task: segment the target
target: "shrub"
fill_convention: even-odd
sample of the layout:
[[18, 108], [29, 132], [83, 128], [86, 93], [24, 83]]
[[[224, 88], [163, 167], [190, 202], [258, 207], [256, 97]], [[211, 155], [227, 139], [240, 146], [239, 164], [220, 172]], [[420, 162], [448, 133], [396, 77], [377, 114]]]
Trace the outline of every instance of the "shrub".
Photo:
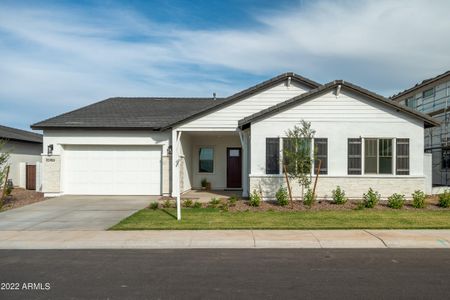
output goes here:
[[202, 204], [200, 202], [196, 201], [193, 205], [192, 207], [196, 209], [202, 208]]
[[355, 209], [356, 210], [363, 210], [365, 207], [365, 205], [363, 201], [358, 201], [357, 205]]
[[340, 186], [337, 186], [335, 190], [332, 191], [333, 202], [336, 204], [344, 204], [346, 203], [348, 199], [345, 196], [345, 191], [340, 188]]
[[5, 192], [5, 196], [7, 196], [11, 195], [13, 188], [13, 186], [11, 185], [7, 185], [6, 188]]
[[252, 206], [256, 207], [260, 206], [261, 201], [261, 197], [259, 193], [255, 190], [250, 194], [249, 205]]
[[418, 208], [424, 208], [425, 206], [425, 202], [426, 196], [424, 192], [419, 190], [417, 190], [412, 194], [413, 200], [413, 207]]
[[206, 178], [203, 178], [201, 181], [201, 186], [204, 188], [206, 188], [208, 182]]
[[400, 209], [403, 207], [405, 200], [405, 195], [395, 193], [389, 197], [388, 198], [388, 207], [395, 209]]
[[216, 198], [211, 198], [210, 203], [209, 201], [208, 207], [212, 208], [216, 208], [220, 203], [220, 200]]
[[377, 204], [379, 201], [381, 197], [379, 193], [371, 188], [370, 187], [367, 194], [363, 194], [363, 202], [365, 207], [368, 208], [374, 208]]
[[316, 199], [315, 195], [314, 195], [312, 190], [308, 188], [304, 196], [304, 201], [303, 199], [304, 204], [310, 207], [315, 203]]
[[228, 212], [229, 210], [229, 205], [226, 201], [225, 203], [222, 203], [219, 207], [221, 211]]
[[159, 203], [155, 201], [151, 203], [149, 207], [151, 208], [149, 209], [155, 210], [159, 208]]
[[450, 193], [447, 189], [444, 193], [439, 195], [439, 200], [438, 205], [441, 207], [446, 208], [450, 207]]
[[165, 208], [171, 208], [172, 206], [172, 202], [168, 199], [164, 201], [162, 205], [164, 209]]
[[233, 195], [228, 198], [228, 203], [230, 207], [235, 206], [238, 199], [236, 195]]
[[289, 201], [288, 200], [288, 193], [286, 188], [280, 186], [280, 187], [276, 193], [275, 197], [276, 197], [277, 204], [281, 206], [285, 206], [287, 205]]
[[187, 199], [183, 200], [183, 206], [187, 208], [192, 207], [193, 203], [194, 202], [190, 199]]

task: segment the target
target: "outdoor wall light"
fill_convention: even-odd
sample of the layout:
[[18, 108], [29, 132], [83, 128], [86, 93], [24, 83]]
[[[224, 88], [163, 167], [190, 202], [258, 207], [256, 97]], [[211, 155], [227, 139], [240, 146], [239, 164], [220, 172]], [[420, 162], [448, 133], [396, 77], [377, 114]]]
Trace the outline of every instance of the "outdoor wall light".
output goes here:
[[47, 153], [48, 155], [52, 155], [53, 151], [53, 144], [49, 144], [51, 145], [48, 145]]
[[170, 146], [172, 145], [168, 146], [167, 150], [167, 154], [169, 155], [172, 155], [172, 146]]

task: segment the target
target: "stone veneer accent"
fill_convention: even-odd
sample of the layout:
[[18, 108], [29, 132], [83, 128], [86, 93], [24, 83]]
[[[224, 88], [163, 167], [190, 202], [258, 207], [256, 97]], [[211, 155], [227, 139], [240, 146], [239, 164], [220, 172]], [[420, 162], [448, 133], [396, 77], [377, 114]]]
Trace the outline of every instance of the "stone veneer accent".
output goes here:
[[[426, 178], [418, 176], [399, 176], [385, 177], [347, 176], [343, 177], [331, 176], [324, 176], [318, 178], [316, 193], [319, 198], [330, 200], [332, 199], [332, 195], [331, 191], [339, 185], [345, 192], [347, 197], [353, 199], [361, 199], [363, 194], [371, 187], [381, 194], [382, 199], [385, 199], [394, 193], [399, 193], [404, 194], [406, 198], [411, 198], [411, 194], [416, 190], [420, 190], [424, 191]], [[280, 185], [287, 186], [284, 177], [280, 176], [250, 176], [250, 193], [254, 190], [262, 190], [264, 200], [268, 200], [275, 199], [275, 194]], [[295, 180], [290, 180], [291, 186], [294, 198], [301, 198], [301, 188]], [[313, 188], [314, 178], [310, 188]]]
[[42, 157], [42, 185], [43, 189], [42, 192], [47, 193], [60, 193], [60, 180], [61, 162], [61, 158], [57, 155], [53, 155], [49, 156], [44, 154]]

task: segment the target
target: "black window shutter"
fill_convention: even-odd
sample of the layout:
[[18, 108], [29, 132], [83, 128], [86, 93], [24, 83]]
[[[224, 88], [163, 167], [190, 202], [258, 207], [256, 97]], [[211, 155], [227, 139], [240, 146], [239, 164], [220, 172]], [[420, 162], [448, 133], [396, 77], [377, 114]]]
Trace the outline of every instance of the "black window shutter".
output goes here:
[[405, 138], [399, 138], [397, 139], [396, 140], [396, 174], [399, 175], [409, 175], [410, 172], [409, 167], [409, 139]]
[[266, 174], [279, 174], [279, 154], [280, 150], [279, 145], [279, 139], [277, 138], [266, 138]]
[[317, 174], [317, 169], [319, 164], [319, 160], [321, 161], [320, 174], [322, 174], [326, 175], [328, 172], [328, 155], [327, 138], [314, 138], [314, 150], [315, 154], [314, 167], [314, 174]]
[[362, 171], [361, 162], [361, 149], [362, 147], [361, 138], [349, 138], [348, 141], [348, 174], [351, 175], [361, 175]]

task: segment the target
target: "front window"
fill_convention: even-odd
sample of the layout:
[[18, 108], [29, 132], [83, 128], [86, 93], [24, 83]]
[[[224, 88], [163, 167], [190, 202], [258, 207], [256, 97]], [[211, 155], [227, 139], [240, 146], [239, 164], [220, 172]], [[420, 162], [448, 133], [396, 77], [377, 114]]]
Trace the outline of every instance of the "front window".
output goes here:
[[393, 154], [392, 147], [392, 139], [380, 139], [370, 138], [365, 140], [364, 152], [365, 174], [392, 174], [392, 158]]
[[434, 95], [434, 88], [433, 88], [423, 91], [422, 98], [425, 98], [430, 97]]
[[296, 139], [294, 138], [283, 138], [283, 164], [286, 169], [289, 173], [297, 173], [307, 174], [311, 173], [312, 163], [311, 158], [311, 139], [303, 138]]
[[201, 147], [199, 150], [199, 173], [213, 173], [214, 165], [214, 149], [210, 147]]
[[442, 149], [442, 168], [443, 170], [447, 170], [450, 169], [450, 149]]

